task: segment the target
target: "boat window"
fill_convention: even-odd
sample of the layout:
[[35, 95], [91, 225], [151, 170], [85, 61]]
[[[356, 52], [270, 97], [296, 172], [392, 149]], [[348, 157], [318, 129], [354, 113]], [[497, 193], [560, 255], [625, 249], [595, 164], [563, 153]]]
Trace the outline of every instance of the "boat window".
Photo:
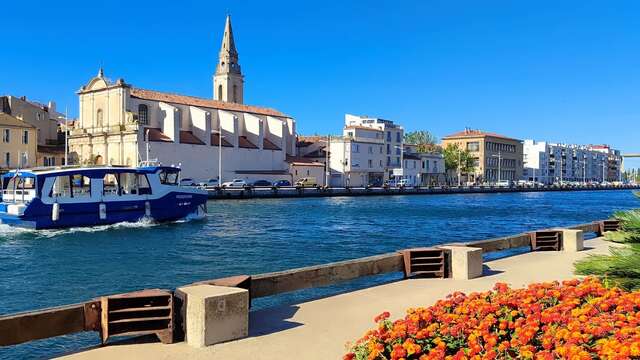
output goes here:
[[151, 190], [146, 175], [142, 174], [130, 173], [120, 173], [120, 183], [122, 195], [140, 195], [151, 194]]
[[161, 170], [159, 174], [161, 184], [168, 185], [177, 185], [178, 183], [179, 172], [180, 171], [171, 169], [172, 170], [166, 169], [165, 170]]
[[111, 173], [106, 173], [103, 179], [103, 195], [119, 195], [118, 187], [119, 185], [117, 174]]
[[54, 183], [51, 192], [51, 197], [55, 198], [66, 197], [71, 197], [71, 185], [70, 176], [66, 175], [64, 176], [59, 176], [55, 177]]
[[90, 181], [91, 181], [89, 177], [78, 174], [72, 176], [72, 197], [91, 197], [91, 188]]

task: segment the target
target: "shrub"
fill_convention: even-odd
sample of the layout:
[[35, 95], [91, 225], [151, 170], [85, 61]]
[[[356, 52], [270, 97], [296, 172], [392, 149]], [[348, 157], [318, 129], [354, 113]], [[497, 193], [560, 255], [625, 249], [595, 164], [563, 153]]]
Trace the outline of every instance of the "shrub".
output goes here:
[[640, 292], [626, 292], [619, 288], [605, 288], [600, 281], [594, 278], [582, 280], [533, 284], [523, 289], [512, 290], [505, 284], [497, 283], [494, 290], [467, 295], [457, 292], [427, 308], [409, 309], [405, 318], [394, 321], [389, 320], [390, 313], [383, 313], [374, 319], [378, 327], [369, 331], [350, 348], [350, 352], [344, 356], [344, 360], [387, 359], [555, 359], [559, 358], [576, 359], [627, 359], [640, 357]]
[[640, 290], [640, 244], [634, 243], [624, 247], [612, 247], [609, 249], [610, 255], [591, 255], [584, 259], [578, 261], [574, 264], [576, 274], [585, 275], [593, 275], [602, 277], [606, 285], [618, 286], [628, 290]]

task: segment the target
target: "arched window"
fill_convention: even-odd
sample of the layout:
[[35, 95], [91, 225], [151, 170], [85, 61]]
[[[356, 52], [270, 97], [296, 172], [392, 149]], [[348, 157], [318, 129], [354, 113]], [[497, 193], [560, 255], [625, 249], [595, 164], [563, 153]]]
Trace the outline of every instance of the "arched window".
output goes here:
[[221, 101], [223, 100], [222, 97], [222, 85], [219, 85], [218, 88], [218, 95], [217, 100]]
[[102, 127], [103, 125], [103, 113], [102, 109], [98, 109], [97, 111], [96, 122], [96, 127]]
[[148, 109], [147, 105], [141, 103], [138, 107], [138, 123], [143, 125], [147, 125], [149, 124], [148, 119]]
[[238, 102], [237, 97], [237, 86], [235, 83], [233, 86], [233, 103]]

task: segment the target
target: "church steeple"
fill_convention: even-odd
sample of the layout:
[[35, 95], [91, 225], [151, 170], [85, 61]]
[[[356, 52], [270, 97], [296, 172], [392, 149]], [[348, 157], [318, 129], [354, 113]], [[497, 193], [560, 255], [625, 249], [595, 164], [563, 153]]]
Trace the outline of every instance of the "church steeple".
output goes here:
[[238, 53], [235, 46], [230, 16], [228, 15], [226, 19], [225, 27], [221, 47], [219, 53], [219, 58], [214, 77], [214, 99], [221, 101], [239, 103], [243, 103], [243, 77], [238, 60]]

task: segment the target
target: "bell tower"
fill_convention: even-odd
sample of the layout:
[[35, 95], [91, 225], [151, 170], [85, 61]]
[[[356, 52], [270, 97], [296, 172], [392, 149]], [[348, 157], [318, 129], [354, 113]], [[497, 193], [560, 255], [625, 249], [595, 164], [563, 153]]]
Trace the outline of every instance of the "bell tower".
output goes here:
[[243, 103], [243, 86], [244, 80], [238, 60], [238, 53], [235, 46], [232, 29], [230, 16], [228, 15], [226, 19], [225, 28], [221, 46], [219, 54], [219, 58], [215, 73], [213, 77], [213, 98], [216, 100], [241, 104]]

